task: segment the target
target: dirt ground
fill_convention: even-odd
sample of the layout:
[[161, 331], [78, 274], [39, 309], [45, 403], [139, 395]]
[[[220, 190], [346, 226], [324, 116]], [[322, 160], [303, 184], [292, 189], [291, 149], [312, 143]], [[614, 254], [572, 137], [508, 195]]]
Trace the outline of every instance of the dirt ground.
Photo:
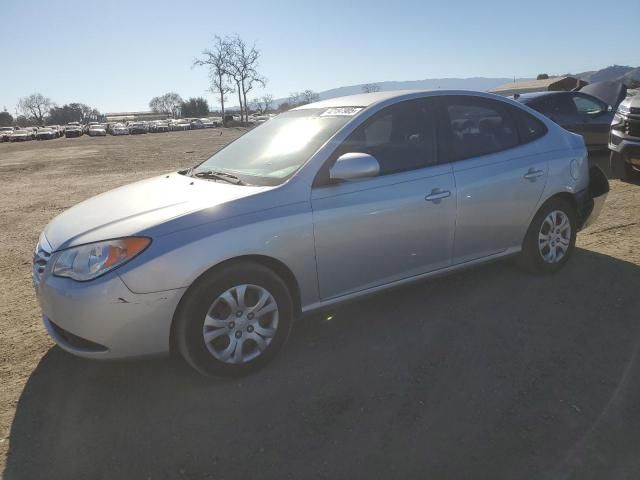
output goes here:
[[[0, 463], [5, 478], [411, 478], [638, 478], [640, 474], [640, 294], [640, 186], [612, 180], [607, 204], [596, 224], [579, 234], [577, 254], [562, 272], [550, 277], [531, 277], [503, 262], [387, 293], [337, 309], [331, 321], [319, 315], [298, 323], [284, 352], [266, 370], [241, 380], [213, 381], [201, 378], [175, 360], [96, 363], [74, 358], [55, 347], [43, 329], [30, 278], [32, 253], [40, 231], [56, 214], [90, 196], [133, 181], [194, 164], [239, 135], [240, 130], [213, 130], [119, 137], [65, 139], [0, 146]], [[606, 166], [606, 157], [595, 157], [593, 161]]]

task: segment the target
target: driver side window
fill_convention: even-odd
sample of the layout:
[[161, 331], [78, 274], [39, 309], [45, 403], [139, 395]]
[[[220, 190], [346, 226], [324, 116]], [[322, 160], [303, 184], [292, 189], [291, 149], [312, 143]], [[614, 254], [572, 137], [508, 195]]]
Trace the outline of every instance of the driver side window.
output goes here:
[[437, 141], [435, 107], [435, 103], [426, 99], [420, 99], [402, 102], [386, 108], [376, 114], [352, 133], [339, 149], [339, 155], [351, 152], [367, 153], [375, 157], [380, 165], [380, 175], [389, 174], [426, 167], [437, 163]]

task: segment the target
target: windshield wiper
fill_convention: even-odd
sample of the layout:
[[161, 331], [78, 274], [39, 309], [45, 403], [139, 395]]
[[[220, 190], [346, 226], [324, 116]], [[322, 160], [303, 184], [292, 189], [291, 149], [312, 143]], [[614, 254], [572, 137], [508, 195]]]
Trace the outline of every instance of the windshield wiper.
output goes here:
[[201, 178], [221, 180], [237, 185], [245, 185], [245, 183], [238, 177], [232, 174], [226, 172], [209, 170], [209, 171], [196, 172], [193, 176]]

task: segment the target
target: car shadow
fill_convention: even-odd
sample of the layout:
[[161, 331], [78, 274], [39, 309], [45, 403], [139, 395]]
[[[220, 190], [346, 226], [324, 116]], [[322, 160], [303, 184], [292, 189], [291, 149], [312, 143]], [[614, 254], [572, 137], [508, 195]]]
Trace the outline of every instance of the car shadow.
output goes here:
[[304, 319], [297, 324], [285, 349], [266, 369], [243, 379], [208, 379], [195, 374], [180, 361], [168, 359], [121, 362], [94, 362], [76, 358], [54, 347], [43, 357], [22, 392], [12, 426], [4, 479], [38, 478], [67, 479], [370, 478], [612, 478], [636, 478], [640, 472], [640, 373], [638, 356], [640, 267], [608, 256], [579, 249], [564, 270], [552, 276], [530, 276], [512, 267], [508, 261], [402, 288]]

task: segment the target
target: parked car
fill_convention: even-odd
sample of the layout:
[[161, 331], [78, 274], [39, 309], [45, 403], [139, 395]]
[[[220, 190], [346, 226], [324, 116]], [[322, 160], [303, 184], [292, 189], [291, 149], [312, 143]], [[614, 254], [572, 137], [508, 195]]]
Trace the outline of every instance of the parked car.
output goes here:
[[293, 109], [253, 129], [193, 168], [137, 182], [83, 202], [53, 219], [41, 234], [34, 258], [33, 279], [47, 331], [64, 350], [89, 358], [119, 358], [179, 351], [198, 372], [219, 375], [241, 375], [264, 365], [283, 345], [298, 315], [403, 284], [513, 255], [529, 270], [546, 273], [562, 269], [573, 253], [577, 232], [599, 215], [609, 184], [597, 166], [590, 170], [583, 138], [567, 131], [544, 116], [506, 98], [477, 92], [426, 92], [380, 92], [326, 100]]
[[10, 141], [12, 135], [15, 129], [15, 127], [7, 126], [9, 127], [0, 127], [0, 142], [6, 142]]
[[165, 121], [158, 121], [155, 126], [155, 132], [157, 133], [168, 132], [169, 130], [169, 123]]
[[192, 119], [190, 122], [190, 128], [193, 129], [197, 129], [214, 128], [215, 126], [214, 122], [207, 118], [201, 118], [197, 119]]
[[607, 149], [609, 131], [613, 115], [613, 108], [595, 97], [578, 91], [546, 91], [519, 95], [516, 100], [545, 115], [566, 129], [583, 136], [588, 149], [591, 151]]
[[21, 129], [17, 130], [13, 130], [15, 131], [11, 134], [10, 141], [13, 142], [17, 142], [28, 141], [33, 140], [32, 132], [30, 130], [24, 129]]
[[47, 128], [51, 128], [54, 132], [57, 138], [61, 137], [63, 134], [62, 127], [59, 125], [52, 125], [47, 127]]
[[53, 139], [57, 138], [57, 133], [53, 128], [49, 127], [42, 127], [37, 130], [36, 137], [39, 140]]
[[129, 133], [133, 135], [136, 134], [144, 134], [148, 133], [148, 129], [146, 124], [143, 122], [130, 122], [128, 125]]
[[65, 137], [68, 138], [75, 137], [79, 137], [83, 135], [83, 127], [77, 122], [69, 122], [65, 127]]
[[123, 124], [121, 123], [117, 123], [110, 126], [110, 133], [113, 135], [129, 135], [129, 128]]
[[610, 167], [615, 176], [625, 181], [640, 177], [640, 95], [634, 95], [629, 97], [620, 104], [612, 120], [608, 146], [611, 151], [610, 156]]
[[36, 140], [37, 138], [37, 132], [38, 128], [36, 127], [25, 127], [24, 129], [28, 131], [30, 135], [32, 140]]
[[89, 127], [88, 134], [90, 136], [106, 136], [107, 132], [106, 131], [106, 126], [102, 124], [94, 124]]
[[169, 125], [170, 130], [173, 131], [182, 131], [189, 130], [191, 127], [189, 122], [185, 119], [179, 119], [181, 120], [177, 120]]

